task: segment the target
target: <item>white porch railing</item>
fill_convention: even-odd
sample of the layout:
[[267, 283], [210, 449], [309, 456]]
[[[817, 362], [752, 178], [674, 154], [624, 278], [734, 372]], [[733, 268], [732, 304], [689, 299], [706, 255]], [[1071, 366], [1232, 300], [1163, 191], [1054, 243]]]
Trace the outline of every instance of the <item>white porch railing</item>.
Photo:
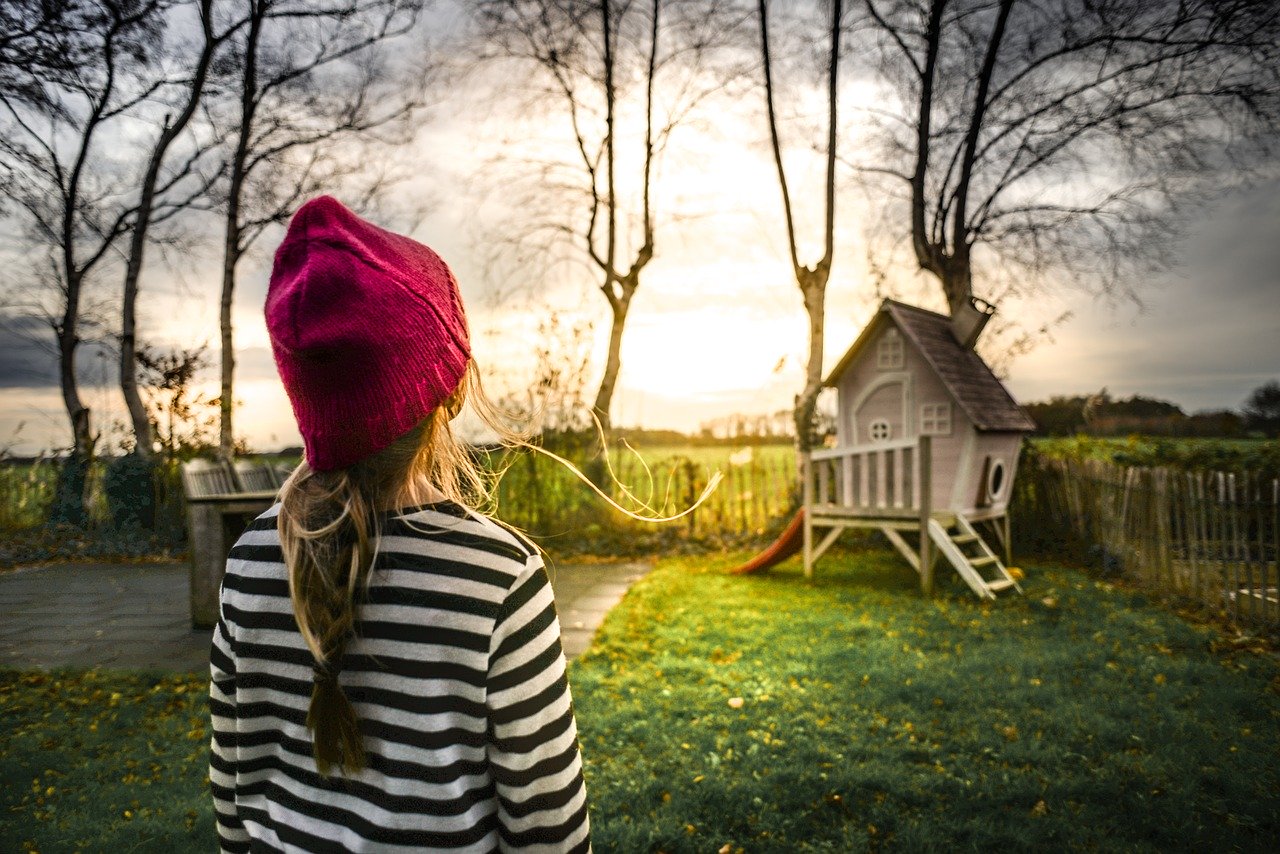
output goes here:
[[804, 472], [807, 504], [817, 511], [834, 508], [869, 515], [883, 514], [904, 515], [921, 509], [921, 499], [928, 487], [928, 436], [924, 443], [915, 438], [817, 450], [808, 453]]

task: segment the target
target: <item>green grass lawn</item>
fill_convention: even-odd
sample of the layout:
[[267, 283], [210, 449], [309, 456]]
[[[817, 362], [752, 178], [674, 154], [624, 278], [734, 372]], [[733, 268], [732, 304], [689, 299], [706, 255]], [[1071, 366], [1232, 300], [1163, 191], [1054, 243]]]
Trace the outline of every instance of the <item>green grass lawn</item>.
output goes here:
[[[1027, 594], [984, 606], [955, 583], [930, 602], [918, 598], [911, 571], [889, 551], [834, 554], [820, 562], [817, 584], [806, 585], [794, 561], [760, 578], [723, 575], [743, 554], [663, 560], [610, 615], [593, 650], [570, 667], [586, 763], [597, 851], [743, 851], [977, 849], [997, 846], [1142, 850], [1269, 850], [1280, 832], [1280, 668], [1268, 656], [1214, 654], [1210, 630], [1192, 627], [1141, 598], [1066, 569], [1028, 566]], [[205, 781], [208, 742], [205, 676], [161, 677], [80, 671], [39, 674], [0, 670], [0, 851], [212, 851], [212, 813]]]
[[0, 669], [0, 851], [82, 852], [111, 851], [191, 852], [217, 850], [212, 809], [206, 782], [208, 757], [207, 674], [159, 675], [82, 670], [40, 673]]
[[586, 760], [597, 850], [606, 851], [831, 850], [979, 850], [998, 846], [1143, 850], [1271, 850], [1280, 831], [1280, 668], [1270, 659], [1251, 655], [1228, 660], [1209, 652], [1212, 636], [1128, 593], [1065, 569], [1030, 567], [1025, 597], [1009, 597], [987, 607], [955, 584], [932, 602], [917, 597], [913, 573], [891, 552], [834, 555], [820, 563], [817, 584], [806, 585], [794, 561], [766, 576], [741, 578], [721, 574], [737, 557], [666, 560], [610, 615], [592, 651], [572, 667], [572, 680]]

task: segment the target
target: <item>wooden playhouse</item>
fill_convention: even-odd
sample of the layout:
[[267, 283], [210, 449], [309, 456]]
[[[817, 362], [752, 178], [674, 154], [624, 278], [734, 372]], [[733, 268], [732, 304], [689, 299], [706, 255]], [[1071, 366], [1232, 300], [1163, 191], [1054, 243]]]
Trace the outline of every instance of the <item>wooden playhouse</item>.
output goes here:
[[[811, 451], [803, 458], [803, 553], [806, 576], [812, 576], [814, 563], [846, 528], [879, 528], [921, 575], [922, 590], [931, 593], [936, 559], [943, 557], [981, 598], [991, 598], [1007, 588], [1022, 591], [1005, 566], [1010, 560], [1010, 531], [1007, 510], [1022, 441], [1035, 424], [973, 349], [994, 308], [977, 298], [952, 318], [887, 298], [824, 383], [838, 392], [836, 445]], [[1000, 547], [1004, 561], [987, 540]]]

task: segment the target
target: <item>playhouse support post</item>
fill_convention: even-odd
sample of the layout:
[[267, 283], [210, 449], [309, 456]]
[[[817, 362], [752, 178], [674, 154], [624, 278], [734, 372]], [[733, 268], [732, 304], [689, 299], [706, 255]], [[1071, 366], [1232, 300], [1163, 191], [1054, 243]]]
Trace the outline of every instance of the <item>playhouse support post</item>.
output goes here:
[[812, 465], [810, 454], [806, 451], [801, 454], [800, 461], [800, 470], [802, 482], [802, 507], [804, 515], [803, 524], [803, 562], [804, 574], [807, 580], [813, 580], [813, 498]]
[[1009, 512], [1007, 506], [1002, 518], [1004, 555], [1006, 567], [1013, 565], [1012, 551], [1011, 524]]
[[920, 552], [919, 560], [922, 594], [930, 597], [933, 592], [933, 563], [931, 551], [932, 546], [929, 529], [929, 524], [931, 517], [931, 436], [923, 435], [918, 438], [919, 445], [918, 458], [920, 491], [918, 500], [919, 508], [919, 548]]

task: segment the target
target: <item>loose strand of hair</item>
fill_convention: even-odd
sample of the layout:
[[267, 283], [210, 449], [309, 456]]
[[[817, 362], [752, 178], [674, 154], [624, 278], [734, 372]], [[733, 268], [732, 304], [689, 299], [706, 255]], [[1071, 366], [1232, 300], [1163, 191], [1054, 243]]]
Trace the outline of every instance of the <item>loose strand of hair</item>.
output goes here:
[[337, 679], [342, 659], [354, 631], [361, 586], [368, 586], [382, 534], [381, 511], [424, 502], [424, 496], [434, 494], [490, 517], [497, 511], [499, 481], [513, 462], [509, 455], [481, 466], [476, 451], [457, 438], [450, 422], [465, 402], [505, 450], [521, 449], [548, 457], [566, 469], [615, 510], [637, 521], [660, 523], [675, 521], [696, 510], [719, 485], [723, 474], [715, 472], [696, 501], [683, 512], [663, 516], [651, 504], [654, 491], [652, 470], [640, 461], [650, 482], [650, 499], [641, 501], [617, 476], [608, 455], [607, 442], [599, 419], [594, 420], [608, 475], [623, 497], [644, 512], [622, 506], [584, 474], [573, 462], [532, 442], [527, 432], [512, 427], [513, 419], [486, 396], [475, 362], [470, 362], [456, 392], [417, 425], [382, 452], [337, 472], [315, 472], [303, 460], [282, 486], [277, 526], [288, 575], [291, 602], [298, 629], [315, 660], [317, 669], [306, 722], [313, 735], [313, 752], [320, 772], [327, 775], [335, 765], [350, 773], [365, 767], [365, 752], [355, 711]]

